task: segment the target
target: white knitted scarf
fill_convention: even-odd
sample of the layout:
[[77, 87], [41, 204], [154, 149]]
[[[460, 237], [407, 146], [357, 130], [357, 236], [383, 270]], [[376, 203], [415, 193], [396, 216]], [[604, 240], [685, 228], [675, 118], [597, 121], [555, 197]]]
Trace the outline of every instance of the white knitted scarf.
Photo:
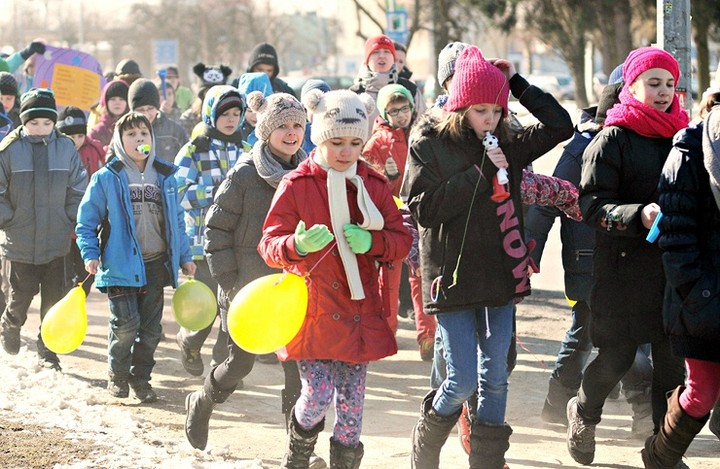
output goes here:
[[361, 228], [371, 231], [380, 231], [384, 226], [384, 218], [372, 200], [365, 187], [362, 178], [356, 174], [357, 163], [342, 173], [332, 169], [321, 152], [316, 151], [314, 155], [314, 161], [327, 172], [327, 184], [329, 207], [332, 227], [351, 293], [351, 300], [363, 300], [365, 296], [356, 256], [352, 251], [344, 235], [343, 225], [351, 222], [346, 187], [346, 179], [357, 187], [357, 200], [358, 206], [363, 216], [363, 224], [358, 224]]

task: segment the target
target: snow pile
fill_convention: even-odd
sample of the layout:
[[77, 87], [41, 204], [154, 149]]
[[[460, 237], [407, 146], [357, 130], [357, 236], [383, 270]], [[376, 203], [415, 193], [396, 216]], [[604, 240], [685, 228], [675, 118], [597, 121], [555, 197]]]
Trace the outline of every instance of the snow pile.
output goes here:
[[102, 390], [74, 377], [40, 367], [37, 363], [37, 355], [23, 346], [17, 356], [9, 356], [0, 350], [0, 415], [9, 420], [67, 430], [66, 438], [72, 440], [85, 440], [107, 449], [101, 451], [93, 460], [67, 466], [56, 466], [56, 469], [67, 467], [78, 468], [101, 467], [153, 467], [178, 469], [185, 468], [202, 469], [209, 468], [263, 469], [262, 461], [238, 461], [227, 449], [219, 448], [204, 452], [193, 449], [188, 443], [164, 435], [163, 430], [133, 414], [130, 409], [106, 401]]

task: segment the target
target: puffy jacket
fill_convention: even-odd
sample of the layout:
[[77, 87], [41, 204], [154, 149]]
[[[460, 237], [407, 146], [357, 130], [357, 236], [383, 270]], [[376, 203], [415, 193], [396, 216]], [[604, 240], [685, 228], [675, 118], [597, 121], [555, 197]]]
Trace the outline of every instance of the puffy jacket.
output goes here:
[[0, 144], [0, 229], [4, 233], [0, 238], [0, 253], [8, 260], [37, 265], [45, 264], [56, 258], [64, 256], [69, 252], [72, 233], [78, 210], [78, 206], [87, 186], [87, 175], [71, 139], [53, 130], [48, 137], [31, 137], [26, 134], [25, 129], [21, 126], [10, 133]]
[[[368, 192], [384, 219], [384, 229], [372, 232], [372, 245], [370, 251], [357, 257], [365, 298], [361, 300], [352, 300], [343, 266], [336, 245], [332, 243], [321, 251], [300, 256], [294, 248], [294, 232], [299, 221], [303, 220], [307, 228], [320, 223], [332, 228], [328, 206], [327, 173], [310, 158], [283, 179], [278, 189], [263, 227], [263, 236], [257, 249], [271, 267], [283, 267], [286, 271], [300, 275], [308, 275], [309, 299], [306, 319], [299, 333], [287, 346], [281, 359], [326, 359], [357, 363], [380, 359], [398, 352], [395, 337], [386, 320], [387, 310], [380, 295], [378, 263], [400, 269], [400, 260], [408, 254], [412, 240], [403, 225], [402, 217], [394, 202], [385, 178], [362, 162], [358, 162], [357, 174], [361, 177]], [[361, 213], [357, 205], [357, 191], [354, 185], [348, 182], [347, 189], [351, 220], [361, 221]]]
[[405, 170], [407, 160], [408, 148], [406, 130], [401, 128], [393, 128], [385, 121], [380, 117], [377, 118], [372, 135], [363, 148], [363, 155], [367, 161], [374, 165], [377, 170], [384, 174], [384, 166], [388, 158], [392, 157], [398, 167], [399, 175], [394, 179], [390, 181], [391, 190], [394, 196], [398, 197]]
[[156, 144], [156, 156], [169, 162], [172, 163], [182, 147], [188, 140], [188, 136], [184, 128], [178, 123], [172, 120], [160, 111], [152, 124]]
[[598, 347], [631, 341], [639, 345], [663, 339], [662, 308], [665, 281], [660, 250], [656, 244], [645, 241], [649, 230], [641, 223], [641, 210], [646, 205], [658, 201], [658, 183], [662, 169], [671, 147], [671, 138], [646, 138], [626, 128], [612, 126], [603, 128], [584, 152], [579, 202], [585, 222], [596, 230], [596, 244], [593, 260], [593, 285], [589, 302], [592, 313], [591, 340]]
[[665, 330], [669, 336], [674, 354], [685, 357], [720, 362], [720, 282], [720, 212], [711, 191], [709, 177], [703, 163], [702, 138], [703, 122], [699, 122], [680, 132], [675, 137], [673, 147], [663, 169], [659, 187], [661, 192], [659, 202], [664, 216], [660, 223], [661, 232], [658, 243], [663, 251], [662, 258], [667, 280], [663, 311]]
[[[124, 166], [118, 158], [114, 157], [107, 165], [94, 174], [80, 206], [76, 228], [77, 242], [84, 262], [95, 259], [101, 260], [95, 280], [95, 285], [102, 291], [111, 286], [141, 287], [147, 284], [141, 249], [135, 234], [135, 224], [130, 197], [128, 181]], [[177, 287], [180, 265], [192, 260], [188, 239], [185, 233], [184, 212], [178, 203], [176, 182], [173, 176], [177, 168], [171, 164], [155, 158], [153, 165], [157, 172], [163, 195], [164, 223], [168, 262], [166, 265], [172, 287]], [[103, 232], [100, 237], [104, 240], [101, 247], [99, 236], [99, 226]]]
[[[531, 85], [518, 74], [509, 80], [513, 96], [521, 96], [520, 102], [541, 122], [520, 131], [506, 141], [501, 141], [501, 146], [509, 162], [508, 171], [511, 197], [500, 204], [490, 200], [492, 191], [491, 182], [498, 169], [488, 160], [483, 158], [483, 144], [471, 130], [459, 142], [437, 132], [438, 118], [428, 112], [413, 130], [405, 181], [408, 197], [408, 206], [419, 226], [424, 308], [426, 313], [450, 312], [488, 306], [502, 306], [531, 292], [527, 275], [528, 255], [523, 239], [523, 218], [520, 186], [523, 169], [534, 160], [572, 136], [573, 128], [569, 114], [552, 96]], [[441, 284], [437, 296], [431, 296], [433, 282]], [[482, 166], [482, 176], [477, 168]]]

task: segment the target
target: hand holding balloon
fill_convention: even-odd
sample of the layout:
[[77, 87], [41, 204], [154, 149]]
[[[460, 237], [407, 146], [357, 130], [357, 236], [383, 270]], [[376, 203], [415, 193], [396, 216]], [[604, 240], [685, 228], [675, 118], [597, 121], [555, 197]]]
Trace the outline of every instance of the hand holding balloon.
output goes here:
[[187, 276], [194, 276], [196, 271], [196, 265], [194, 262], [190, 261], [190, 262], [183, 263], [181, 267], [182, 271], [183, 274]]
[[93, 259], [88, 261], [85, 263], [85, 268], [87, 272], [93, 275], [97, 274], [99, 264], [99, 260], [97, 259]]

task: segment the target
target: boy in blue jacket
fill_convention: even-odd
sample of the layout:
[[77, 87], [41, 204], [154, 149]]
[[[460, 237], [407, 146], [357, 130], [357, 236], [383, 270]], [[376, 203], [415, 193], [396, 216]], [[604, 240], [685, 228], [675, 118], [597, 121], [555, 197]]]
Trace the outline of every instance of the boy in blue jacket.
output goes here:
[[107, 165], [94, 174], [80, 205], [76, 229], [77, 241], [87, 271], [95, 276], [95, 285], [108, 295], [110, 310], [108, 355], [109, 369], [108, 391], [113, 397], [128, 398], [130, 386], [141, 403], [156, 402], [157, 396], [150, 384], [151, 373], [155, 364], [154, 353], [160, 340], [163, 305], [163, 289], [167, 284], [177, 288], [179, 268], [187, 275], [194, 275], [195, 269], [185, 228], [184, 213], [177, 200], [177, 187], [174, 174], [177, 169], [173, 164], [155, 158], [154, 141], [150, 122], [141, 113], [129, 112], [116, 123]]

